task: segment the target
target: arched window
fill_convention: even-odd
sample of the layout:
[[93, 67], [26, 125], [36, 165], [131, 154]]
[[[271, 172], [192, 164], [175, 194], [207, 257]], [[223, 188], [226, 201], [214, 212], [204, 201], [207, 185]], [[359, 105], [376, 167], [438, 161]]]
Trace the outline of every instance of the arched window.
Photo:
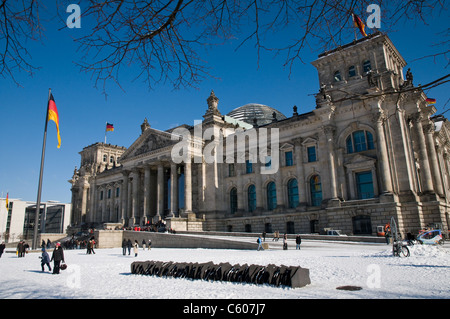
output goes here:
[[103, 162], [107, 162], [107, 156], [105, 153], [103, 156]]
[[351, 77], [356, 76], [356, 70], [355, 65], [354, 67], [353, 65], [349, 67], [348, 72], [348, 76]]
[[349, 135], [346, 140], [347, 153], [351, 153], [364, 151], [374, 149], [374, 145], [373, 136], [370, 132], [361, 130], [360, 131], [356, 131]]
[[271, 210], [275, 209], [277, 205], [276, 190], [276, 186], [274, 182], [270, 182], [267, 186], [267, 205], [269, 210]]
[[112, 156], [110, 156], [110, 161], [109, 161], [112, 165], [114, 162], [114, 157]]
[[370, 71], [371, 69], [371, 64], [370, 60], [367, 60], [363, 62], [363, 72], [365, 73]]
[[288, 198], [289, 208], [294, 208], [298, 206], [299, 204], [299, 198], [298, 187], [298, 183], [296, 179], [290, 179], [288, 182], [287, 186], [288, 188]]
[[230, 211], [233, 215], [237, 210], [237, 190], [236, 188], [232, 188], [230, 192]]
[[256, 190], [255, 185], [250, 185], [248, 188], [248, 208], [249, 212], [253, 212], [256, 208]]
[[337, 82], [341, 81], [342, 79], [340, 71], [335, 71], [334, 76], [334, 81]]
[[322, 201], [322, 193], [321, 180], [319, 175], [315, 175], [310, 178], [310, 185], [311, 201], [311, 205], [314, 206], [320, 206]]

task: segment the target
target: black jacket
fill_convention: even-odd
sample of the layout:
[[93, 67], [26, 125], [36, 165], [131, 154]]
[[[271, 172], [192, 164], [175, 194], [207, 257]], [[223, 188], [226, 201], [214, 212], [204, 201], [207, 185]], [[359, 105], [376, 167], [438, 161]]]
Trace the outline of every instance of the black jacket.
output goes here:
[[62, 247], [58, 247], [60, 248], [55, 248], [55, 249], [52, 254], [51, 261], [55, 260], [56, 261], [63, 261], [64, 263], [64, 255]]

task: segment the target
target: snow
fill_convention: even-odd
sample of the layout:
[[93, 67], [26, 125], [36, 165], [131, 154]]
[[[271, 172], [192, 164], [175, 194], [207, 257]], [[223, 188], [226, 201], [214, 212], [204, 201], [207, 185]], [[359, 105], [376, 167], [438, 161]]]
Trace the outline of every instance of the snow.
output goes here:
[[[407, 258], [393, 257], [391, 251], [392, 247], [384, 244], [362, 243], [340, 243], [323, 241], [303, 240], [301, 250], [296, 250], [294, 241], [288, 241], [290, 250], [282, 250], [276, 245], [272, 245], [273, 249], [263, 251], [249, 250], [181, 249], [153, 248], [149, 251], [141, 248], [136, 258], [131, 250], [131, 255], [122, 256], [122, 248], [104, 249], [97, 249], [95, 255], [86, 255], [85, 250], [65, 250], [65, 257], [68, 267], [58, 275], [52, 275], [49, 271], [41, 272], [39, 253], [30, 251], [24, 258], [17, 258], [15, 254], [7, 250], [0, 259], [0, 299], [79, 298], [87, 299], [110, 298], [203, 299], [255, 299], [272, 299], [327, 298], [338, 299], [369, 298], [382, 299], [403, 298], [450, 299], [450, 245], [436, 246], [417, 245], [410, 247], [411, 256]], [[186, 262], [228, 262], [232, 264], [254, 264], [299, 265], [310, 270], [311, 285], [301, 288], [275, 287], [265, 285], [244, 284], [225, 282], [214, 282], [176, 278], [161, 278], [130, 274], [130, 266], [132, 262], [147, 260]], [[336, 290], [336, 288], [348, 285], [362, 287], [357, 291]]]

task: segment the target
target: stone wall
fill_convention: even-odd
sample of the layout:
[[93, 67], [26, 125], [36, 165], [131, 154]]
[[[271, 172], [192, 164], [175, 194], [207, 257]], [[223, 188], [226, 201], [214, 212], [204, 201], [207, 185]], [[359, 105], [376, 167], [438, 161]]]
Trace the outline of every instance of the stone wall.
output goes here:
[[121, 247], [122, 245], [123, 235], [123, 231], [121, 230], [99, 230], [94, 232], [94, 234], [96, 242], [98, 248], [110, 248]]
[[238, 241], [230, 239], [221, 239], [195, 236], [184, 234], [180, 234], [158, 233], [150, 232], [103, 230], [95, 231], [95, 236], [98, 248], [108, 248], [121, 247], [123, 239], [127, 240], [130, 239], [133, 243], [136, 239], [141, 248], [143, 239], [147, 244], [150, 239], [152, 243], [152, 247], [157, 248], [199, 248], [222, 249], [250, 249], [252, 250], [257, 248], [256, 237], [255, 238], [255, 243]]

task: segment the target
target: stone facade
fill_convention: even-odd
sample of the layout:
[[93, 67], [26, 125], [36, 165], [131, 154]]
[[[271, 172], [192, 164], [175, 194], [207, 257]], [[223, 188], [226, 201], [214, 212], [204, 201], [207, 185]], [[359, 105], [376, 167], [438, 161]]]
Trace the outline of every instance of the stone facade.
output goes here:
[[[166, 131], [154, 130], [145, 119], [141, 127], [143, 132], [129, 148], [98, 143], [87, 147], [81, 152], [81, 168], [75, 170], [72, 182], [73, 224], [88, 223], [119, 222], [129, 226], [164, 219], [174, 226], [188, 229], [189, 222], [206, 230], [251, 232], [310, 233], [322, 232], [326, 228], [338, 229], [347, 234], [363, 235], [376, 234], [376, 226], [383, 225], [395, 216], [401, 233], [415, 233], [433, 223], [447, 231], [449, 223], [450, 182], [449, 178], [450, 124], [443, 116], [434, 116], [436, 109], [426, 102], [427, 97], [420, 87], [415, 86], [409, 69], [404, 80], [403, 71], [406, 63], [386, 34], [378, 33], [322, 54], [312, 63], [319, 73], [319, 91], [316, 96], [316, 109], [300, 115], [294, 106], [292, 116], [279, 116], [278, 111], [262, 125], [258, 125], [259, 119], [235, 120], [221, 114], [218, 106], [219, 100], [213, 91], [207, 101], [208, 107], [201, 122]], [[235, 148], [239, 129], [251, 137], [264, 138], [263, 132], [269, 132], [267, 154], [272, 162], [267, 166], [260, 143], [255, 158], [251, 143], [246, 144], [244, 153]], [[233, 153], [228, 153], [224, 140], [233, 142]], [[264, 173], [267, 168], [276, 168], [272, 174]], [[174, 155], [183, 157], [183, 161], [174, 160]], [[274, 142], [275, 132], [279, 138]]]

